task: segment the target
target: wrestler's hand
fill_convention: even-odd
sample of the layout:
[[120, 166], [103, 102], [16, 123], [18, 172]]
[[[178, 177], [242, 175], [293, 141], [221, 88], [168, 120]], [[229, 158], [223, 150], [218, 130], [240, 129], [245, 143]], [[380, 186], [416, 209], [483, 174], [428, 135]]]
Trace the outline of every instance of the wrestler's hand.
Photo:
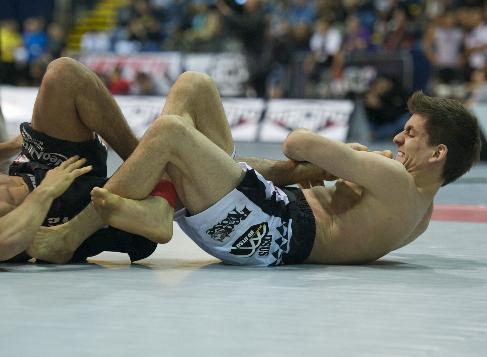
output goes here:
[[86, 163], [86, 159], [80, 159], [79, 156], [73, 156], [59, 165], [59, 166], [48, 171], [44, 179], [37, 189], [47, 192], [50, 197], [57, 198], [66, 191], [76, 178], [92, 170], [92, 166], [81, 167]]
[[348, 143], [347, 145], [351, 148], [356, 151], [368, 151], [368, 147], [362, 144], [358, 143]]
[[[368, 151], [368, 147], [362, 144], [358, 143], [348, 143], [347, 145], [354, 150], [359, 151]], [[391, 150], [381, 150], [377, 151], [372, 151], [372, 152], [392, 159], [393, 155]]]
[[386, 157], [390, 159], [394, 158], [393, 157], [393, 154], [391, 150], [384, 150], [380, 151], [374, 151], [372, 152]]

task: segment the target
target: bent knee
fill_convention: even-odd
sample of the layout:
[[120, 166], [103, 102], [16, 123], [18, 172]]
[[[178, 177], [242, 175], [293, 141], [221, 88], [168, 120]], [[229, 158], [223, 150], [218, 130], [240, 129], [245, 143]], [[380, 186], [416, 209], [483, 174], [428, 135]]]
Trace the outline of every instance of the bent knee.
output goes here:
[[52, 61], [48, 64], [46, 74], [53, 72], [59, 74], [63, 73], [64, 74], [69, 74], [74, 72], [72, 71], [80, 70], [78, 69], [82, 68], [82, 64], [79, 62], [71, 58], [67, 57], [61, 57]]
[[175, 153], [177, 150], [188, 136], [188, 125], [183, 120], [181, 116], [175, 115], [160, 115], [151, 125], [144, 135], [142, 141], [146, 142], [146, 143], [155, 147], [164, 147], [165, 151], [168, 152]]
[[194, 84], [202, 84], [207, 83], [212, 81], [211, 77], [205, 73], [201, 72], [193, 71], [186, 71], [179, 75], [178, 81], [179, 80], [186, 81], [188, 81]]
[[178, 84], [179, 86], [187, 84], [184, 88], [192, 90], [201, 90], [209, 87], [215, 85], [211, 77], [205, 73], [193, 71], [186, 71], [181, 74], [178, 79]]
[[155, 134], [157, 137], [161, 136], [173, 138], [184, 134], [185, 130], [187, 130], [187, 125], [184, 121], [182, 117], [178, 115], [161, 115], [154, 121], [150, 128], [151, 134]]
[[71, 87], [79, 85], [83, 76], [83, 65], [74, 59], [67, 57], [61, 57], [50, 62], [42, 81], [41, 86], [50, 89], [59, 89], [64, 92], [68, 91]]

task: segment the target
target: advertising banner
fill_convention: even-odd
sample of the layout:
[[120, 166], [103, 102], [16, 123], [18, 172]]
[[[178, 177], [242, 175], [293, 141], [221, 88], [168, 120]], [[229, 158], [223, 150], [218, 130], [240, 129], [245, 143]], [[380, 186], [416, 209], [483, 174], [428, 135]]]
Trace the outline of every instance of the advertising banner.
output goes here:
[[159, 53], [142, 53], [124, 56], [113, 54], [93, 54], [81, 56], [79, 60], [95, 72], [108, 77], [117, 69], [121, 69], [122, 77], [132, 82], [139, 71], [151, 75], [158, 85], [166, 94], [172, 84], [182, 72], [189, 70], [203, 72], [211, 76], [223, 96], [242, 96], [245, 92], [245, 84], [248, 78], [248, 73], [244, 56], [238, 53], [226, 53], [184, 54], [177, 52], [163, 52]]
[[[354, 107], [353, 102], [338, 100], [275, 100], [265, 101], [261, 99], [239, 98], [223, 98], [223, 106], [235, 141], [254, 142], [258, 141], [267, 142], [283, 142], [291, 130], [298, 128], [306, 128], [324, 136], [343, 141], [346, 140], [349, 128], [350, 117]], [[0, 87], [1, 106], [4, 114], [7, 130], [10, 136], [16, 135], [20, 123], [31, 120], [35, 100], [37, 93], [37, 88]], [[151, 123], [161, 112], [165, 102], [165, 97], [145, 96], [114, 96], [130, 126], [138, 137], [142, 136]]]
[[270, 100], [267, 105], [267, 110], [264, 119], [262, 123], [259, 141], [268, 142], [282, 142], [292, 130], [299, 128], [305, 128], [326, 137], [342, 141], [346, 140], [349, 128], [350, 117], [354, 108], [353, 102], [345, 100], [282, 100]]

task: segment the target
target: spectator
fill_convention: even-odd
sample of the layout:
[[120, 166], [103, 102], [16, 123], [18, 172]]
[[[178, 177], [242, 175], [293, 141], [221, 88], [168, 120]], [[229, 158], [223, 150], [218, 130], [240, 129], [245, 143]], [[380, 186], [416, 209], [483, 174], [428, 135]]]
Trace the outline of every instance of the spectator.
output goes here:
[[383, 48], [390, 51], [407, 50], [411, 49], [414, 42], [414, 38], [408, 28], [407, 14], [404, 10], [400, 8], [396, 8], [393, 12], [392, 19], [388, 22], [385, 36], [384, 41]]
[[305, 23], [301, 23], [291, 28], [292, 34], [293, 51], [297, 52], [306, 52], [306, 53], [310, 51], [310, 47], [311, 31], [309, 26]]
[[224, 18], [228, 29], [234, 33], [242, 42], [249, 72], [249, 89], [254, 92], [257, 97], [266, 97], [267, 77], [270, 71], [270, 65], [269, 54], [266, 41], [267, 27], [266, 17], [262, 9], [260, 0], [247, 0], [244, 5], [242, 13], [237, 12], [228, 6], [223, 0], [218, 0], [217, 5], [218, 9]]
[[108, 80], [108, 88], [110, 92], [114, 95], [125, 95], [129, 94], [130, 90], [130, 82], [124, 78], [122, 74], [122, 70], [120, 66], [117, 66]]
[[88, 53], [104, 53], [109, 52], [111, 46], [109, 34], [103, 31], [92, 30], [83, 34], [80, 44], [81, 52]]
[[164, 0], [165, 4], [163, 8], [164, 10], [165, 18], [163, 24], [163, 31], [169, 39], [176, 33], [177, 33], [180, 26], [183, 22], [183, 17], [184, 19], [186, 5], [185, 0], [172, 0], [168, 1]]
[[487, 26], [484, 19], [482, 8], [472, 7], [474, 8], [467, 9], [468, 19], [467, 25], [470, 30], [466, 36], [465, 41], [466, 54], [469, 68], [468, 67], [467, 73], [469, 74], [476, 70], [482, 70], [486, 66], [487, 50]]
[[[464, 35], [462, 29], [456, 26], [453, 12], [448, 11], [437, 18], [436, 20], [426, 31], [423, 38], [423, 49], [425, 54], [432, 66], [433, 70], [433, 76], [430, 82], [430, 87], [432, 88], [432, 92], [436, 95], [447, 93], [457, 92], [463, 87], [464, 77], [463, 65], [464, 63], [462, 51]], [[453, 96], [449, 93], [448, 98]]]
[[193, 4], [193, 16], [191, 22], [191, 27], [183, 33], [183, 45], [186, 50], [198, 51], [199, 50], [214, 51], [218, 50], [218, 41], [220, 30], [220, 16], [216, 8], [207, 4], [200, 2]]
[[65, 38], [65, 33], [61, 25], [54, 22], [48, 25], [48, 41], [47, 52], [52, 60], [61, 56], [64, 48], [66, 39]]
[[152, 18], [148, 18], [145, 24], [146, 36], [146, 40], [142, 44], [142, 51], [160, 51], [163, 40], [162, 29], [159, 21], [154, 17], [150, 17]]
[[31, 63], [38, 59], [46, 52], [48, 44], [48, 39], [47, 34], [44, 29], [44, 19], [37, 17], [33, 17], [25, 20], [24, 25], [23, 39], [24, 45], [27, 51], [28, 62]]
[[365, 50], [369, 48], [371, 43], [370, 40], [370, 34], [367, 28], [361, 24], [358, 16], [352, 14], [347, 17], [346, 24], [346, 33], [343, 45], [343, 50], [347, 53], [351, 53], [357, 51]]
[[486, 70], [474, 70], [471, 76], [471, 80], [468, 86], [469, 92], [468, 97], [466, 101], [466, 106], [470, 108], [474, 106], [475, 104], [480, 103], [487, 103], [487, 85]]
[[317, 83], [322, 80], [323, 72], [331, 68], [335, 64], [334, 61], [336, 60], [342, 45], [342, 36], [339, 30], [333, 27], [329, 20], [321, 19], [315, 23], [315, 31], [311, 37], [310, 44], [311, 53], [308, 57], [305, 64], [305, 72], [308, 73], [308, 77], [312, 82]]
[[0, 25], [0, 83], [10, 84], [15, 85], [18, 74], [16, 63], [17, 59], [16, 56], [18, 50], [22, 48], [22, 38], [17, 29], [17, 23], [13, 20], [5, 20]]
[[306, 0], [292, 0], [293, 4], [290, 10], [290, 20], [292, 25], [295, 25], [303, 23], [310, 25], [315, 21], [316, 15], [316, 9], [313, 2]]
[[291, 7], [290, 0], [284, 0], [277, 2], [272, 2], [268, 3], [269, 21], [269, 30], [271, 35], [278, 34], [278, 35], [283, 32], [283, 28], [289, 28], [291, 24]]
[[137, 72], [134, 82], [130, 85], [130, 93], [134, 95], [149, 96], [156, 96], [164, 94], [160, 87], [150, 74], [143, 72]]
[[424, 6], [424, 12], [427, 18], [430, 19], [434, 19], [445, 14], [447, 11], [447, 2], [451, 2], [452, 1], [438, 0], [426, 0]]
[[388, 22], [389, 12], [380, 10], [375, 12], [375, 20], [373, 25], [371, 42], [375, 49], [381, 49], [383, 45], [388, 26]]
[[373, 81], [369, 90], [366, 94], [364, 103], [367, 115], [372, 131], [372, 139], [377, 140], [383, 140], [390, 139], [396, 134], [401, 131], [408, 118], [406, 107], [407, 94], [398, 81], [391, 78], [383, 77], [379, 77]]
[[271, 70], [268, 79], [268, 97], [273, 98], [279, 98], [287, 96], [285, 85], [285, 81], [289, 79], [289, 68], [292, 62], [292, 53], [294, 49], [293, 34], [291, 31], [291, 27], [289, 26], [282, 26], [280, 33], [275, 33], [271, 40], [270, 44]]

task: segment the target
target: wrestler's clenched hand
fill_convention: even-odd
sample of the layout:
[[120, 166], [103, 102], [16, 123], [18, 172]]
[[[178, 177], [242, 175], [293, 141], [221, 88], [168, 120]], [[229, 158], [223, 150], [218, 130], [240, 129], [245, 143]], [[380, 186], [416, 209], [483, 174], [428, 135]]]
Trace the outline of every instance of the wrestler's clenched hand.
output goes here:
[[83, 167], [87, 160], [78, 156], [73, 156], [65, 161], [55, 168], [48, 171], [44, 179], [38, 188], [46, 191], [51, 197], [56, 198], [63, 194], [73, 182], [78, 177], [91, 171], [92, 169], [92, 165]]
[[394, 158], [393, 157], [392, 151], [388, 150], [384, 150], [380, 151], [374, 151], [372, 152], [386, 157], [390, 159]]

